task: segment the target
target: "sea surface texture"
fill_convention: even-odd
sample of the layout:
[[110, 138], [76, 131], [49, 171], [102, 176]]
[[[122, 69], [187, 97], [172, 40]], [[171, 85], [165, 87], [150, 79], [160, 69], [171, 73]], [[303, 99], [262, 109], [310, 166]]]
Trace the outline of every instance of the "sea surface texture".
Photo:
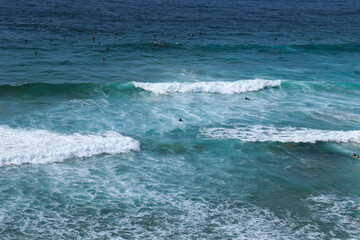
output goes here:
[[181, 1], [141, 0], [64, 0], [60, 1], [32, 0], [0, 0], [0, 239], [341, 239], [360, 239], [360, 159], [350, 155], [360, 152], [360, 2], [356, 0], [302, 0], [298, 1], [248, 0], [185, 0]]

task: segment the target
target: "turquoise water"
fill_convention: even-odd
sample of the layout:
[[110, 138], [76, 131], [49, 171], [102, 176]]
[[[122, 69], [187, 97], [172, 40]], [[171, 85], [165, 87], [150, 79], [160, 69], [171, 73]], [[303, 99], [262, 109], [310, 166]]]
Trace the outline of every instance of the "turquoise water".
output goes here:
[[0, 3], [0, 155], [0, 234], [3, 239], [336, 239], [360, 238], [360, 160], [350, 156], [355, 152], [360, 153], [360, 79], [359, 3], [354, 1], [282, 2], [261, 1], [257, 2], [243, 1], [208, 2], [122, 1], [65, 1], [61, 3], [25, 1]]

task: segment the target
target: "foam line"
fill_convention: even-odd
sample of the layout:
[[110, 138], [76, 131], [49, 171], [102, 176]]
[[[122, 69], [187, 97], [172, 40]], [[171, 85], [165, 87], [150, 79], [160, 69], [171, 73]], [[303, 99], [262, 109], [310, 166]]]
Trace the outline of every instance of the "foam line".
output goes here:
[[239, 139], [243, 141], [252, 142], [281, 142], [285, 143], [289, 142], [298, 143], [314, 143], [318, 141], [325, 142], [351, 142], [360, 143], [360, 130], [344, 131], [337, 131], [313, 129], [287, 127], [283, 128], [267, 127], [256, 125], [251, 127], [229, 128], [213, 128], [207, 129], [202, 131], [201, 136], [206, 138], [221, 139]]
[[42, 164], [54, 162], [60, 162], [70, 158], [83, 157], [88, 157], [100, 154], [115, 154], [128, 152], [134, 150], [139, 150], [140, 146], [139, 142], [129, 137], [124, 136], [114, 131], [108, 131], [101, 135], [93, 134], [83, 134], [77, 133], [66, 135], [44, 130], [40, 130], [32, 129], [28, 130], [24, 129], [16, 129], [5, 126], [0, 126], [0, 166], [28, 164]]
[[138, 82], [132, 82], [135, 87], [143, 89], [158, 94], [181, 93], [207, 93], [230, 94], [234, 94], [247, 92], [254, 91], [258, 91], [270, 87], [276, 87], [281, 85], [281, 80], [271, 80], [256, 79], [252, 80], [247, 80], [231, 82], [223, 82], [219, 81], [215, 82], [198, 82], [188, 83], [186, 82], [182, 83], [178, 82], [166, 83], [160, 83]]

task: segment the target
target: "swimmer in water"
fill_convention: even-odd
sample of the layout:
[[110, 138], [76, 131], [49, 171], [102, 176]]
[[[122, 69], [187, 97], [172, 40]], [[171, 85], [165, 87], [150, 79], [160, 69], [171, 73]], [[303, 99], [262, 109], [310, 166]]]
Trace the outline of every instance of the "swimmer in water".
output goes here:
[[183, 122], [182, 117], [181, 119], [180, 117], [178, 121]]
[[98, 44], [101, 44], [101, 41], [99, 41]]
[[156, 40], [156, 34], [155, 34], [153, 36]]
[[194, 35], [195, 34], [190, 34], [190, 37], [193, 37]]
[[250, 99], [246, 97], [245, 96], [245, 100], [252, 100]]
[[95, 37], [93, 37], [93, 41], [95, 41]]
[[200, 37], [202, 34], [201, 30], [199, 33]]
[[50, 38], [50, 42], [54, 41], [52, 40], [54, 39]]
[[116, 31], [115, 36], [118, 36], [118, 33]]
[[105, 60], [104, 56], [102, 59], [103, 63]]
[[36, 50], [35, 53], [36, 56], [38, 54]]

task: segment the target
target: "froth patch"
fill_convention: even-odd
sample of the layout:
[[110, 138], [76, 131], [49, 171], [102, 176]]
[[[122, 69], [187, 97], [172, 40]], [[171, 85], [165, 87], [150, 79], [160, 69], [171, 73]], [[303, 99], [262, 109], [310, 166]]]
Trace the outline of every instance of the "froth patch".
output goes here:
[[79, 157], [88, 157], [100, 154], [112, 154], [123, 153], [135, 150], [139, 150], [140, 146], [139, 142], [129, 137], [124, 136], [119, 133], [112, 131], [108, 131], [101, 135], [93, 134], [82, 134], [78, 133], [66, 135], [44, 130], [29, 129], [31, 130], [9, 128], [6, 126], [0, 126], [0, 166], [28, 164], [43, 164], [53, 162], [59, 162], [67, 159]]
[[331, 234], [335, 237], [335, 233], [341, 233], [341, 235], [348, 235], [349, 238], [353, 237], [360, 236], [360, 216], [359, 218], [360, 209], [359, 198], [355, 197], [341, 197], [334, 195], [321, 194], [323, 195], [311, 196], [307, 199], [307, 203], [308, 207], [314, 218], [319, 220], [325, 223], [330, 225], [334, 225], [332, 231], [336, 232]]
[[222, 139], [239, 139], [243, 141], [252, 142], [281, 142], [285, 143], [289, 142], [298, 143], [314, 143], [318, 141], [327, 142], [351, 142], [360, 143], [360, 130], [346, 131], [337, 131], [313, 129], [287, 127], [283, 128], [267, 127], [257, 125], [249, 127], [229, 128], [213, 128], [207, 129], [202, 131], [200, 135], [205, 138]]
[[281, 80], [268, 80], [257, 79], [253, 80], [249, 80], [230, 82], [216, 81], [218, 82], [198, 82], [188, 83], [186, 82], [182, 83], [178, 82], [166, 83], [160, 83], [138, 82], [133, 82], [134, 86], [158, 94], [181, 93], [200, 93], [202, 92], [207, 93], [230, 94], [242, 93], [247, 92], [254, 91], [258, 91], [268, 87], [275, 87], [281, 85]]

